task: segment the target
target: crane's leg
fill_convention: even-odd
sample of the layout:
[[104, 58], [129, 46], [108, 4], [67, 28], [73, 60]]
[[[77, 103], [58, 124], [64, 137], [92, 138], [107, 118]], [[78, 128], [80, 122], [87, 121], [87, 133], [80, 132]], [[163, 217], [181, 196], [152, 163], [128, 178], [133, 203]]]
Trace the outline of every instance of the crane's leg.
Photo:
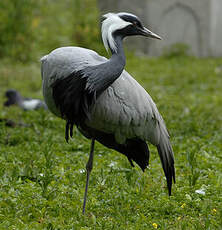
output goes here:
[[93, 162], [94, 150], [94, 146], [95, 140], [93, 139], [92, 138], [90, 153], [88, 161], [86, 165], [87, 176], [86, 181], [85, 192], [84, 196], [83, 209], [82, 213], [85, 214], [85, 210], [87, 195], [89, 181], [89, 177], [93, 167]]

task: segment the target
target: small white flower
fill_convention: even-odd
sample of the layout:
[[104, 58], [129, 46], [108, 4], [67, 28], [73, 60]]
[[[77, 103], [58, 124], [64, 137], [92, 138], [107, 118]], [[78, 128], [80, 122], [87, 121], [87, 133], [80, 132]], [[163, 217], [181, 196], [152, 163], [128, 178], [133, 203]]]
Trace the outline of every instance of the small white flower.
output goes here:
[[195, 193], [202, 195], [205, 195], [205, 189], [201, 188], [202, 189], [195, 190]]
[[185, 195], [186, 199], [187, 199], [191, 201], [192, 199], [192, 197], [188, 194]]
[[79, 172], [79, 173], [83, 174], [81, 173], [85, 173], [85, 170], [84, 169], [80, 169]]
[[115, 167], [117, 163], [112, 161], [109, 165], [109, 167]]

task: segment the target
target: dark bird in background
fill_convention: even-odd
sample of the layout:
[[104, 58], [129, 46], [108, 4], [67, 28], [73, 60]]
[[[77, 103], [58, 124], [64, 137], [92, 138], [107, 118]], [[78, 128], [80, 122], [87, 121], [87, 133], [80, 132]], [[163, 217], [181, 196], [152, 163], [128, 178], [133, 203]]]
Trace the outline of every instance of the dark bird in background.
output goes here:
[[73, 125], [75, 125], [84, 136], [91, 140], [91, 148], [88, 161], [86, 165], [87, 175], [83, 207], [83, 214], [85, 211], [86, 199], [90, 173], [93, 166], [93, 158], [94, 144], [95, 140], [107, 147], [115, 150], [125, 155], [133, 167], [133, 161], [137, 163], [143, 171], [147, 168], [149, 160], [149, 150], [146, 141], [156, 146], [158, 151], [164, 172], [166, 177], [169, 194], [171, 195], [172, 179], [175, 183], [174, 156], [170, 141], [168, 132], [163, 120], [155, 104], [150, 96], [140, 84], [128, 73], [124, 70], [125, 62], [125, 58], [122, 41], [126, 36], [139, 35], [159, 39], [161, 38], [143, 26], [139, 18], [133, 14], [125, 13], [108, 13], [103, 16], [102, 27], [102, 37], [105, 48], [110, 50], [112, 55], [109, 60], [104, 57], [91, 50], [78, 47], [64, 47], [56, 49], [41, 59], [42, 66], [41, 67], [43, 83], [43, 94], [47, 105], [50, 111], [56, 115], [66, 120], [66, 128], [65, 135], [67, 142], [69, 137], [73, 135]]
[[4, 103], [4, 107], [5, 106], [9, 107], [7, 106], [17, 105], [21, 108], [25, 110], [34, 110], [42, 108], [47, 109], [46, 103], [39, 99], [23, 98], [19, 92], [13, 89], [10, 89], [6, 91], [5, 96], [7, 99], [8, 100]]

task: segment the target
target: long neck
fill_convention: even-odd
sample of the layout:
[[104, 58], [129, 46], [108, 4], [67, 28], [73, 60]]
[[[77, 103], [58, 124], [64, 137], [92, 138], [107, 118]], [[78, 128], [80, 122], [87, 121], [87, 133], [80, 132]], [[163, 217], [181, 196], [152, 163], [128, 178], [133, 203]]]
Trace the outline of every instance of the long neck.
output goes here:
[[115, 39], [116, 46], [116, 50], [111, 49], [112, 55], [110, 59], [103, 63], [99, 65], [90, 67], [91, 70], [89, 71], [90, 75], [88, 80], [87, 83], [87, 88], [88, 88], [92, 91], [96, 91], [98, 96], [99, 95], [105, 90], [120, 76], [124, 69], [125, 65], [125, 56], [123, 48], [122, 40], [122, 36], [116, 36]]
[[110, 85], [120, 76], [124, 69], [126, 62], [125, 54], [124, 53], [122, 37], [120, 36], [119, 36], [114, 37], [114, 38], [116, 46], [116, 50], [114, 50], [110, 48], [112, 55], [110, 59], [105, 63], [104, 62], [104, 66], [107, 71], [105, 79], [107, 80], [107, 84], [111, 84]]
[[120, 63], [123, 67], [124, 69], [125, 63], [125, 56], [123, 46], [123, 40], [122, 42], [123, 38], [120, 36], [115, 36], [114, 39], [116, 45], [116, 49], [115, 50], [111, 48], [110, 48], [112, 55], [110, 59], [110, 61], [119, 62], [117, 63], [121, 62]]

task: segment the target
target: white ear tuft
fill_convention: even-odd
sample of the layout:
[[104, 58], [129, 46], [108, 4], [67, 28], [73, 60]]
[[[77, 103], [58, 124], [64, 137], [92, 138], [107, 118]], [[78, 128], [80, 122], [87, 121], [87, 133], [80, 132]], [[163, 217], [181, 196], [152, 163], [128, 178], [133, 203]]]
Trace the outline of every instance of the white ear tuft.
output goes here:
[[109, 48], [115, 52], [117, 52], [117, 49], [115, 41], [113, 37], [113, 32], [124, 28], [131, 24], [130, 22], [127, 22], [120, 18], [117, 14], [112, 13], [108, 13], [104, 15], [103, 14], [104, 20], [102, 23], [102, 29], [101, 27], [102, 33], [102, 39], [107, 52]]

